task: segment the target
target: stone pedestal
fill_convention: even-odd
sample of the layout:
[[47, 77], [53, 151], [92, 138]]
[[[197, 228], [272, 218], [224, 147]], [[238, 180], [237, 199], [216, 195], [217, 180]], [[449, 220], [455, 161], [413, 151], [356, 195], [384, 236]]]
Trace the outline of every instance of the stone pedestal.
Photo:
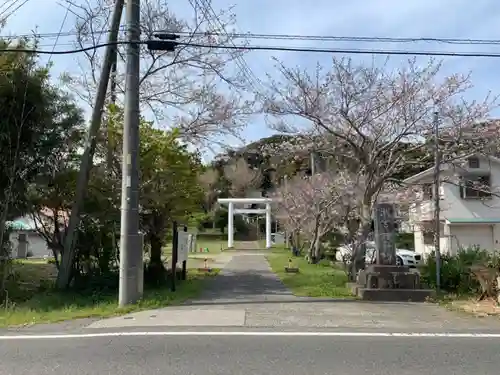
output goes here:
[[352, 288], [353, 293], [363, 300], [380, 301], [402, 301], [423, 302], [433, 294], [433, 290], [421, 289], [420, 280], [420, 275], [415, 272], [411, 272], [407, 266], [384, 265], [371, 264], [364, 270], [360, 271], [357, 282]]

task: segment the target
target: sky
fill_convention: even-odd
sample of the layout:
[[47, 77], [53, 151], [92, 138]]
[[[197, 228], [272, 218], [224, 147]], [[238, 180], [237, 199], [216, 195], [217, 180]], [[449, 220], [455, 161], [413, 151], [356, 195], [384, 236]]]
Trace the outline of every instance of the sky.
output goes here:
[[[498, 24], [499, 0], [408, 0], [404, 1], [388, 0], [353, 0], [349, 1], [323, 0], [306, 1], [292, 0], [251, 0], [237, 2], [233, 0], [212, 0], [212, 7], [216, 10], [231, 7], [236, 16], [236, 26], [239, 32], [267, 34], [292, 34], [341, 36], [462, 38], [471, 39], [500, 39], [500, 28]], [[35, 29], [41, 34], [58, 32], [65, 16], [66, 10], [61, 4], [63, 0], [30, 0], [10, 18], [2, 34], [25, 34]], [[468, 99], [483, 99], [489, 91], [500, 93], [500, 59], [452, 57], [444, 59], [442, 75], [471, 72], [474, 87]], [[251, 51], [245, 55], [245, 61], [259, 79], [266, 81], [266, 73], [272, 76], [277, 73], [271, 57], [282, 59], [288, 67], [299, 66], [304, 69], [313, 69], [317, 63], [327, 64], [331, 56], [308, 53]], [[337, 48], [404, 49], [479, 52], [500, 52], [500, 46], [456, 46], [445, 44], [386, 45], [378, 44], [340, 43], [300, 42], [294, 41], [289, 45]], [[267, 128], [263, 116], [256, 116], [249, 123], [242, 136], [249, 142], [272, 134], [272, 130]], [[74, 55], [52, 56], [55, 72], [77, 73]], [[170, 9], [181, 17], [192, 17], [193, 11], [189, 0], [174, 0]], [[65, 31], [73, 29], [74, 20], [70, 14], [63, 27]], [[399, 65], [409, 58], [396, 56], [391, 58], [391, 64]], [[354, 55], [355, 60], [371, 62], [371, 56]], [[67, 39], [58, 41], [62, 44], [69, 43]], [[53, 39], [43, 43], [54, 43]]]

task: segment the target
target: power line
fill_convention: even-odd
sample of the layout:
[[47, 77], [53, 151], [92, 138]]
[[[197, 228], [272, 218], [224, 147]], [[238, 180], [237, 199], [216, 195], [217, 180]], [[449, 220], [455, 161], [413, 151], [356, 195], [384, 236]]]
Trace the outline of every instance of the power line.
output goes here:
[[6, 6], [7, 6], [2, 12], [3, 13], [11, 7], [13, 6], [13, 4], [18, 0], [11, 0], [11, 4], [9, 5], [8, 6], [9, 1], [10, 0], [6, 0], [0, 7], [0, 10]]
[[[220, 20], [210, 3], [210, 0], [194, 0], [197, 5], [201, 4], [201, 11], [205, 10], [205, 16], [207, 17], [207, 21], [210, 23], [208, 15], [211, 12], [214, 18], [220, 29], [224, 32], [224, 36], [229, 38], [229, 41], [233, 47], [235, 44], [232, 39], [232, 35], [228, 33], [224, 25]], [[255, 75], [243, 57], [238, 55], [235, 60], [236, 64], [240, 70], [246, 80], [251, 87], [255, 91], [259, 91], [253, 82], [261, 83]]]
[[[10, 5], [8, 5], [8, 3], [3, 4], [2, 7], [5, 5], [7, 5], [7, 7], [2, 10], [0, 14], [0, 18], [1, 17], [5, 14], [6, 14], [8, 10], [12, 8], [15, 4], [19, 2], [21, 0], [11, 0]], [[5, 18], [7, 18], [6, 16]]]
[[[253, 39], [276, 40], [293, 40], [316, 41], [347, 42], [382, 43], [417, 43], [421, 42], [430, 43], [438, 43], [460, 45], [500, 45], [500, 39], [482, 39], [460, 38], [417, 37], [384, 37], [362, 36], [342, 36], [320, 35], [281, 34], [245, 33], [232, 33], [207, 31], [205, 32], [177, 32], [175, 33], [185, 37], [194, 36], [230, 36], [234, 39]], [[40, 38], [54, 38], [58, 36], [66, 37], [78, 35], [75, 31], [66, 31], [61, 33], [56, 32], [35, 34]], [[5, 35], [0, 37], [1, 38], [20, 37], [32, 37], [34, 34], [21, 34], [12, 36]], [[94, 31], [93, 34], [107, 33], [109, 30]], [[157, 32], [167, 32], [164, 30], [157, 30]], [[120, 31], [124, 31], [123, 27]]]
[[51, 61], [52, 60], [53, 54], [55, 51], [55, 49], [59, 40], [60, 34], [62, 32], [62, 28], [63, 29], [69, 14], [71, 6], [71, 4], [66, 8], [66, 12], [62, 22], [60, 28], [58, 36], [57, 36], [52, 49], [52, 53], [49, 57], [48, 62], [49, 65]]
[[[10, 5], [3, 10], [1, 14], [0, 12], [0, 20], [5, 20], [12, 16], [13, 15], [30, 0], [13, 0]], [[6, 15], [7, 11], [18, 3], [20, 3], [20, 4]]]
[[[245, 37], [251, 39], [282, 40], [296, 40], [319, 41], [352, 42], [385, 43], [408, 43], [427, 42], [466, 45], [474, 44], [489, 45], [500, 45], [500, 40], [496, 39], [483, 39], [451, 38], [421, 37], [384, 37], [362, 36], [342, 36], [320, 35], [281, 34], [272, 34], [250, 33], [239, 34], [230, 34], [237, 38], [241, 38]], [[205, 33], [211, 36], [212, 36], [212, 33]]]
[[[386, 50], [378, 49], [374, 50], [366, 49], [351, 49], [329, 48], [301, 47], [269, 46], [250, 45], [246, 46], [220, 45], [176, 42], [177, 45], [212, 49], [233, 49], [253, 51], [299, 52], [340, 54], [377, 55], [393, 55], [416, 56], [453, 57], [497, 58], [500, 58], [500, 53], [476, 52], [457, 52], [435, 51], [419, 51], [397, 50]], [[32, 49], [14, 48], [0, 49], [0, 52], [64, 55], [79, 53], [102, 48], [111, 45], [125, 45], [131, 43], [124, 41], [120, 41], [115, 43], [103, 43], [92, 46], [72, 50], [52, 51]], [[146, 45], [149, 41], [140, 41], [139, 44]]]
[[[47, 39], [61, 37], [68, 37], [80, 35], [85, 36], [104, 34], [107, 34], [112, 30], [106, 29], [102, 30], [95, 30], [91, 32], [77, 32], [73, 30], [69, 30], [60, 32], [36, 33], [31, 33], [8, 35], [0, 35], [0, 39], [19, 38], [33, 38], [33, 37], [41, 39]], [[121, 26], [119, 31], [123, 32], [126, 31], [126, 26]]]

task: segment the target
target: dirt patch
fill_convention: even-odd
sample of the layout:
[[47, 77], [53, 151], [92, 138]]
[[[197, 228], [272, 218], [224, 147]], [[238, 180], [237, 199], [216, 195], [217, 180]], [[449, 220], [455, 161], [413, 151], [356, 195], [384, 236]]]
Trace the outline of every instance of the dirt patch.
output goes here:
[[487, 299], [480, 301], [474, 299], [453, 301], [449, 305], [454, 308], [471, 314], [478, 317], [491, 316], [500, 316], [500, 305], [493, 299]]

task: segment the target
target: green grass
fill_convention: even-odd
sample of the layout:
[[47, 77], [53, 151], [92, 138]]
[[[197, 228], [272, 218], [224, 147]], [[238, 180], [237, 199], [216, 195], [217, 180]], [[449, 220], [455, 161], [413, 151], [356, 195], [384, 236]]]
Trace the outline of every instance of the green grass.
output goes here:
[[[284, 284], [297, 296], [319, 297], [330, 298], [354, 298], [349, 290], [346, 286], [347, 280], [347, 276], [343, 270], [338, 268], [333, 267], [323, 261], [316, 265], [310, 264], [302, 257], [292, 257], [290, 251], [286, 251], [281, 248], [277, 248], [267, 258], [273, 271], [277, 274]], [[299, 267], [299, 273], [286, 273], [284, 268], [288, 266], [288, 259], [292, 259], [292, 267]]]
[[[261, 249], [265, 249], [266, 247], [266, 242], [265, 238], [263, 239], [259, 239], [258, 242], [259, 246]], [[284, 249], [284, 244], [278, 244], [280, 245], [272, 244], [271, 247], [273, 249]]]
[[[196, 248], [197, 252], [189, 253], [189, 257], [199, 257], [200, 255], [211, 254], [218, 254], [222, 251], [227, 248], [227, 240], [210, 239], [204, 238], [200, 238], [202, 239], [197, 239], [196, 244]], [[169, 245], [165, 246], [163, 250], [164, 255], [168, 257], [172, 254], [172, 247], [170, 243]], [[207, 248], [209, 249], [209, 253], [199, 252], [200, 248], [204, 249]]]
[[188, 271], [187, 281], [177, 281], [177, 291], [174, 293], [170, 291], [169, 286], [153, 289], [146, 289], [143, 298], [139, 303], [122, 308], [118, 307], [117, 295], [116, 291], [105, 294], [93, 293], [81, 293], [59, 292], [52, 289], [44, 289], [40, 288], [43, 281], [47, 282], [54, 269], [53, 265], [40, 262], [15, 263], [16, 272], [20, 277], [18, 285], [21, 285], [25, 294], [29, 294], [31, 297], [17, 303], [11, 303], [5, 307], [0, 307], [0, 327], [11, 326], [22, 326], [43, 323], [57, 322], [74, 319], [96, 317], [109, 317], [128, 313], [136, 311], [152, 309], [179, 304], [189, 299], [196, 298], [204, 288], [207, 278], [215, 276], [219, 271], [215, 269], [209, 274], [194, 269]]

